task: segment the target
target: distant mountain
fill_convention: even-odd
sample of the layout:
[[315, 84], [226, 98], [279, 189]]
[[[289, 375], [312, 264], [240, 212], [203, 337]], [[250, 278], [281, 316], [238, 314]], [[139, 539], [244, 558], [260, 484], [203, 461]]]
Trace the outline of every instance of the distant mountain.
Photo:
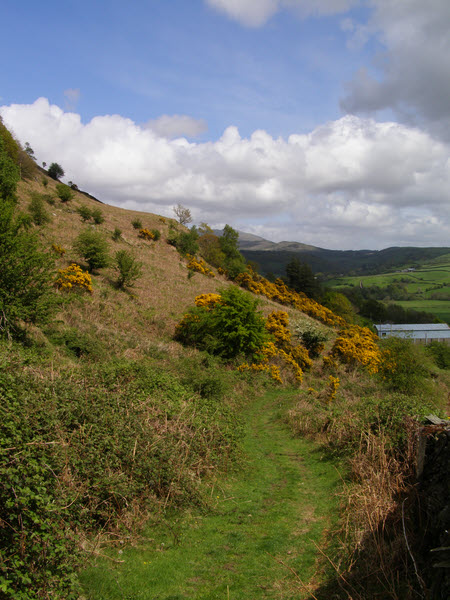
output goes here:
[[321, 273], [326, 276], [356, 274], [372, 274], [414, 266], [428, 262], [450, 253], [450, 247], [393, 247], [381, 250], [362, 250], [352, 251], [331, 250], [295, 242], [284, 241], [276, 243], [255, 235], [239, 231], [239, 248], [245, 258], [258, 264], [262, 275], [272, 274], [278, 277], [285, 275], [286, 265], [295, 257], [309, 265], [315, 273]]

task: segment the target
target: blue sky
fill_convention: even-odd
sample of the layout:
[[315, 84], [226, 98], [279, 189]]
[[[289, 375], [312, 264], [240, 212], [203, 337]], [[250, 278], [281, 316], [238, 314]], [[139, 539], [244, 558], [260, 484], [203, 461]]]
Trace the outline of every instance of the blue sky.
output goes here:
[[2, 9], [2, 62], [0, 66], [0, 114], [22, 143], [30, 142], [39, 161], [61, 162], [69, 178], [107, 203], [169, 215], [177, 202], [190, 207], [196, 220], [219, 228], [226, 223], [276, 241], [293, 240], [331, 248], [381, 248], [390, 245], [450, 245], [449, 211], [450, 69], [450, 3], [443, 0], [374, 0], [150, 0], [146, 2], [47, 2], [39, 4], [25, 0], [20, 3], [7, 2]]

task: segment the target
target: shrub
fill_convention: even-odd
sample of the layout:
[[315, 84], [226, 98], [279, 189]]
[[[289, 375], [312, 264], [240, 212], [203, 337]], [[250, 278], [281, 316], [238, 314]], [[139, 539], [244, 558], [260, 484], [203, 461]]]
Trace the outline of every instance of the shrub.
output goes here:
[[142, 223], [140, 219], [139, 218], [135, 218], [132, 222], [132, 225], [134, 229], [142, 229]]
[[410, 395], [423, 389], [425, 378], [430, 374], [429, 365], [424, 347], [418, 344], [417, 345], [411, 340], [393, 337], [382, 341], [381, 346], [383, 350], [381, 355], [380, 374], [389, 389]]
[[44, 202], [40, 194], [33, 193], [28, 209], [31, 215], [32, 220], [35, 225], [40, 226], [50, 222], [50, 217], [44, 206]]
[[97, 270], [97, 269], [107, 267], [110, 261], [109, 254], [109, 247], [104, 237], [99, 233], [88, 229], [80, 233], [74, 243], [74, 248], [79, 255], [86, 260], [90, 272]]
[[42, 185], [45, 187], [49, 186], [48, 185], [48, 179], [45, 177], [43, 177], [42, 180]]
[[152, 232], [154, 241], [158, 241], [160, 239], [161, 235], [160, 231], [156, 229], [151, 229], [151, 234]]
[[311, 358], [318, 358], [324, 347], [324, 342], [328, 340], [328, 336], [316, 326], [312, 324], [305, 325], [296, 325], [296, 333], [301, 340], [303, 345], [308, 351]]
[[115, 268], [118, 272], [117, 284], [119, 288], [132, 287], [135, 281], [142, 276], [142, 263], [138, 262], [127, 250], [119, 250], [115, 255]]
[[426, 346], [426, 350], [433, 358], [438, 367], [442, 369], [450, 369], [450, 346], [443, 342], [432, 341], [431, 343]]
[[89, 207], [85, 205], [83, 205], [77, 208], [77, 212], [80, 216], [81, 217], [83, 222], [87, 222], [91, 219], [92, 215], [91, 211]]
[[79, 289], [88, 291], [92, 293], [93, 290], [92, 285], [92, 280], [90, 274], [82, 270], [81, 267], [74, 263], [73, 263], [66, 268], [58, 270], [59, 275], [55, 283], [57, 288], [63, 290], [70, 290]]
[[23, 220], [20, 216], [15, 214], [15, 205], [10, 201], [3, 201], [0, 213], [0, 331], [5, 331], [9, 334], [14, 331], [20, 322], [28, 322], [32, 323], [45, 322], [49, 317], [54, 307], [55, 298], [52, 292], [52, 283], [54, 262], [50, 254], [44, 252], [38, 238], [31, 232], [23, 227]]
[[120, 237], [121, 239], [122, 231], [119, 229], [121, 228], [116, 227], [113, 232], [112, 235], [113, 242], [114, 241], [119, 241]]
[[183, 256], [191, 255], [194, 256], [198, 251], [199, 247], [197, 241], [199, 236], [197, 230], [194, 225], [189, 232], [177, 232], [174, 230], [172, 230], [167, 239], [168, 243], [176, 247], [177, 251]]
[[61, 257], [65, 255], [66, 251], [66, 249], [59, 245], [54, 243], [51, 247], [53, 251]]
[[105, 220], [105, 219], [100, 209], [98, 208], [96, 208], [91, 211], [91, 215], [93, 220], [95, 224], [102, 224]]
[[234, 287], [222, 289], [220, 296], [220, 301], [214, 303], [213, 308], [203, 305], [197, 306], [189, 311], [178, 325], [176, 329], [176, 338], [183, 343], [194, 346], [215, 355], [230, 359], [240, 355], [252, 357], [260, 353], [264, 345], [269, 339], [269, 335], [266, 329], [264, 318], [257, 310], [258, 302], [249, 295]]
[[149, 229], [145, 228], [141, 229], [140, 230], [138, 236], [140, 238], [145, 240], [150, 241], [154, 240], [154, 234]]
[[71, 200], [74, 196], [74, 192], [71, 189], [71, 188], [64, 184], [60, 183], [59, 182], [56, 186], [56, 191], [58, 196], [62, 202], [66, 202]]
[[215, 277], [214, 271], [210, 270], [203, 259], [198, 259], [189, 255], [186, 256], [189, 260], [187, 267], [190, 271], [194, 271], [199, 272], [210, 277]]

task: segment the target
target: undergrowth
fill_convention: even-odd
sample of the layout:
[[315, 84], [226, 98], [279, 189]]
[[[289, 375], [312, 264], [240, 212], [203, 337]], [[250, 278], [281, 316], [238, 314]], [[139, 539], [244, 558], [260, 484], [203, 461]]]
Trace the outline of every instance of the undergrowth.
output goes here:
[[27, 349], [6, 340], [0, 344], [0, 596], [20, 600], [35, 598], [69, 599], [78, 597], [76, 571], [92, 539], [119, 531], [129, 533], [153, 511], [169, 506], [207, 504], [204, 481], [211, 479], [216, 471], [232, 468], [239, 456], [241, 429], [231, 400], [236, 383], [242, 388], [238, 374], [222, 374], [200, 355], [180, 364], [147, 359], [137, 361], [112, 358], [105, 362], [92, 362], [72, 347], [76, 331], [59, 338], [54, 334], [53, 343], [64, 343], [73, 356], [55, 366], [52, 349]]

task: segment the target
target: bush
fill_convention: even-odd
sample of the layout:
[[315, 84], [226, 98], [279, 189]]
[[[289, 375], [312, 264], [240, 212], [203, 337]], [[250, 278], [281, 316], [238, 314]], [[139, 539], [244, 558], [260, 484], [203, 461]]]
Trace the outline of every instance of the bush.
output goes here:
[[328, 337], [325, 333], [312, 324], [306, 325], [298, 325], [296, 328], [296, 334], [301, 340], [303, 345], [308, 351], [311, 358], [317, 358], [320, 354], [324, 347], [324, 342], [327, 342]]
[[109, 249], [108, 244], [104, 238], [100, 233], [90, 230], [85, 230], [80, 233], [74, 243], [74, 248], [79, 255], [86, 260], [90, 272], [97, 270], [97, 269], [106, 267], [110, 264]]
[[429, 364], [425, 350], [421, 345], [415, 343], [411, 340], [394, 337], [382, 341], [381, 346], [383, 350], [381, 356], [380, 373], [388, 388], [392, 390], [407, 394], [413, 394], [423, 389], [425, 379], [430, 373]]
[[89, 207], [85, 205], [83, 205], [77, 208], [77, 212], [80, 216], [81, 217], [83, 222], [87, 222], [91, 219], [92, 215], [91, 211]]
[[139, 218], [135, 218], [132, 222], [132, 225], [134, 229], [142, 229], [142, 223], [140, 219]]
[[167, 240], [169, 244], [175, 246], [178, 252], [183, 256], [191, 255], [193, 256], [197, 253], [199, 248], [198, 243], [199, 233], [194, 225], [189, 232], [177, 232], [174, 230], [170, 233]]
[[91, 211], [91, 215], [93, 220], [95, 224], [102, 224], [105, 220], [105, 219], [100, 209], [98, 208], [96, 208]]
[[60, 183], [59, 182], [56, 186], [56, 191], [58, 196], [62, 202], [67, 202], [71, 200], [74, 196], [74, 192], [71, 189], [71, 188], [64, 184]]
[[59, 275], [55, 283], [57, 288], [65, 291], [79, 289], [88, 291], [92, 293], [93, 290], [91, 277], [89, 273], [84, 272], [77, 264], [73, 263], [66, 268], [59, 270]]
[[53, 309], [55, 300], [52, 290], [53, 270], [54, 263], [50, 255], [44, 252], [37, 237], [32, 233], [23, 229], [19, 218], [14, 217], [13, 208], [4, 203], [0, 216], [0, 329], [10, 333], [21, 321], [33, 323], [44, 322], [48, 319]]
[[34, 224], [38, 226], [41, 226], [51, 221], [50, 216], [45, 209], [43, 198], [40, 194], [33, 193], [31, 201], [28, 207], [32, 219]]
[[117, 284], [119, 288], [132, 287], [135, 281], [142, 276], [142, 263], [138, 262], [127, 250], [119, 250], [115, 256], [115, 268], [118, 272]]
[[121, 239], [122, 231], [118, 228], [116, 227], [113, 232], [112, 235], [113, 242], [114, 241], [119, 241], [120, 237]]
[[182, 342], [226, 359], [230, 359], [240, 355], [251, 357], [258, 355], [269, 338], [264, 318], [257, 310], [258, 301], [253, 299], [250, 295], [234, 287], [222, 289], [220, 299], [211, 306], [197, 306], [189, 311], [176, 328], [176, 339]]
[[426, 346], [426, 350], [429, 355], [431, 355], [437, 366], [442, 369], [450, 369], [450, 346], [443, 342], [432, 341], [431, 343]]

